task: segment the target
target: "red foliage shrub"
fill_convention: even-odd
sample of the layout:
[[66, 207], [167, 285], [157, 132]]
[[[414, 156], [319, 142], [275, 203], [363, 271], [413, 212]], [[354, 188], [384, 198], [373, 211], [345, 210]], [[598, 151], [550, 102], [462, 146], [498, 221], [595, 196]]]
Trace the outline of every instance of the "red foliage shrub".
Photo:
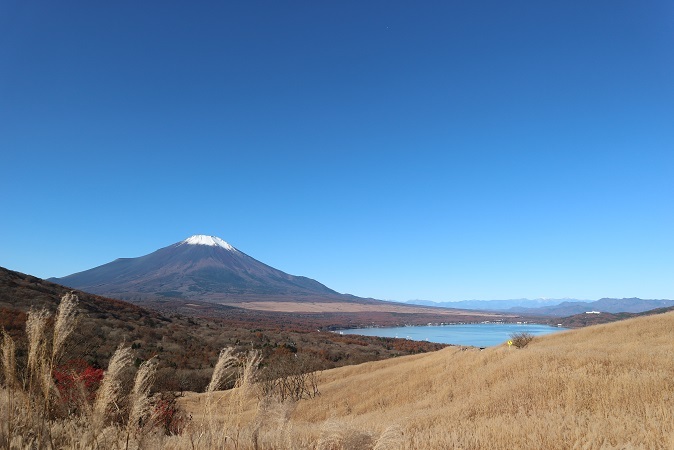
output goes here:
[[80, 402], [84, 400], [89, 402], [93, 401], [97, 390], [104, 375], [104, 370], [93, 367], [82, 360], [72, 360], [65, 364], [58, 366], [53, 370], [52, 375], [59, 392], [61, 404], [67, 412], [71, 412], [77, 409]]
[[162, 428], [167, 435], [181, 435], [188, 423], [189, 419], [178, 406], [176, 401], [176, 397], [174, 394], [167, 392], [163, 392], [155, 404], [153, 415], [156, 425]]

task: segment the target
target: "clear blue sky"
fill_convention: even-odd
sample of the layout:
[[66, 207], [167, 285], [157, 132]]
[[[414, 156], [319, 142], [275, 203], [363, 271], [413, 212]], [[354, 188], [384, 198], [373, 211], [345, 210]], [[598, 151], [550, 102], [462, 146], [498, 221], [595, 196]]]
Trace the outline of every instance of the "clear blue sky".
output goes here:
[[119, 2], [0, 0], [0, 266], [42, 277], [62, 276], [124, 257], [140, 256], [195, 234], [215, 234], [255, 258], [292, 274], [310, 276], [341, 292], [378, 298], [446, 300], [551, 297], [599, 298], [604, 297], [674, 298], [674, 3], [670, 1], [369, 1]]

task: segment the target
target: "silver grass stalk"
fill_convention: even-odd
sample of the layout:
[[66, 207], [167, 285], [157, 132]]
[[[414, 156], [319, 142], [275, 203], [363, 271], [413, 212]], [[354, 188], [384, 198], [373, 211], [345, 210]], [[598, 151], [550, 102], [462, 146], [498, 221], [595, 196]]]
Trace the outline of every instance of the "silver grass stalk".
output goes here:
[[240, 388], [250, 388], [253, 384], [255, 375], [257, 371], [257, 368], [260, 362], [260, 357], [259, 352], [255, 350], [251, 350], [245, 357], [243, 365], [243, 369], [241, 375], [237, 381], [236, 386]]
[[37, 311], [31, 309], [28, 314], [26, 325], [26, 332], [28, 339], [29, 347], [27, 364], [29, 375], [31, 381], [38, 375], [41, 366], [44, 362], [46, 347], [45, 330], [47, 321], [50, 316], [48, 312], [44, 309]]
[[234, 421], [237, 440], [241, 428], [242, 414], [245, 408], [246, 400], [251, 396], [253, 389], [255, 376], [260, 360], [259, 352], [251, 349], [244, 358], [241, 371], [235, 385], [236, 389], [233, 394], [232, 402], [230, 405], [231, 411], [230, 416]]
[[64, 342], [74, 329], [76, 324], [76, 310], [78, 302], [78, 297], [72, 293], [66, 293], [62, 298], [57, 311], [54, 328], [52, 354], [52, 361], [55, 361], [59, 354], [63, 349]]
[[401, 448], [403, 445], [403, 432], [400, 427], [396, 424], [392, 424], [384, 430], [376, 441], [373, 450], [383, 450], [397, 448]]
[[206, 391], [207, 393], [211, 393], [219, 388], [226, 377], [226, 370], [233, 365], [236, 360], [233, 354], [233, 348], [229, 347], [221, 350], [209, 384]]
[[[16, 388], [17, 383], [16, 376], [15, 343], [9, 334], [3, 328], [2, 332], [3, 340], [0, 349], [2, 354], [1, 358], [5, 380], [5, 386], [7, 397], [7, 402], [6, 406], [7, 410], [6, 420], [7, 426], [7, 448], [10, 448], [12, 440], [13, 428], [12, 418], [13, 414], [12, 395]], [[0, 428], [0, 433], [3, 431]]]
[[6, 389], [11, 390], [16, 387], [16, 374], [15, 369], [16, 365], [15, 354], [15, 342], [7, 332], [3, 329], [2, 333], [3, 339], [1, 348], [2, 354], [2, 362], [5, 381]]
[[106, 372], [97, 393], [94, 403], [92, 420], [96, 430], [100, 430], [112, 405], [115, 405], [120, 396], [122, 390], [121, 381], [121, 376], [124, 369], [132, 363], [132, 354], [130, 349], [120, 344], [111, 358]]
[[141, 364], [136, 374], [133, 389], [131, 395], [131, 407], [129, 417], [127, 424], [127, 432], [141, 423], [142, 418], [146, 416], [150, 409], [150, 397], [149, 395], [156, 371], [156, 361], [150, 360]]
[[45, 401], [45, 410], [48, 409], [51, 394], [52, 390], [59, 397], [59, 392], [55, 385], [52, 373], [48, 366], [46, 364], [42, 366], [43, 371], [42, 369], [39, 373], [39, 378], [40, 386], [42, 390], [43, 398]]
[[252, 350], [248, 352], [243, 361], [243, 365], [241, 373], [238, 378], [236, 384], [236, 405], [238, 409], [236, 413], [235, 417], [240, 418], [245, 406], [246, 399], [253, 393], [254, 381], [258, 366], [260, 362], [260, 357], [259, 352]]
[[[215, 415], [212, 410], [213, 392], [219, 388], [226, 377], [227, 369], [235, 363], [236, 359], [233, 354], [233, 348], [229, 347], [221, 350], [209, 384], [206, 390], [205, 411], [211, 435], [215, 432]], [[228, 438], [225, 434], [225, 440]]]

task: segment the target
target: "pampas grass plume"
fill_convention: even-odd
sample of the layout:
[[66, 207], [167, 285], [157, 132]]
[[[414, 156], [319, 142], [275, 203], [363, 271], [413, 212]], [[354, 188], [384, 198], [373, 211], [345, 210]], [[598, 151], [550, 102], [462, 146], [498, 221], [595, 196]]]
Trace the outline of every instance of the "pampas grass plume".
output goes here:
[[5, 380], [5, 385], [7, 389], [13, 389], [16, 385], [16, 374], [15, 369], [16, 365], [15, 354], [15, 343], [11, 336], [4, 330], [2, 332], [3, 340], [1, 349], [2, 353], [2, 357], [1, 359], [3, 367], [3, 372]]
[[229, 347], [221, 350], [210, 381], [206, 391], [207, 393], [211, 393], [217, 390], [226, 378], [227, 370], [230, 367], [235, 363], [236, 359], [233, 354], [233, 348]]
[[107, 372], [105, 374], [96, 396], [93, 409], [93, 421], [96, 429], [100, 430], [106, 418], [110, 405], [115, 405], [120, 397], [122, 389], [121, 380], [124, 369], [130, 365], [132, 361], [132, 355], [131, 350], [127, 347], [120, 345], [110, 359]]
[[53, 335], [52, 361], [55, 361], [59, 354], [63, 349], [64, 342], [74, 329], [76, 324], [76, 309], [78, 302], [78, 297], [72, 293], [67, 293], [62, 297], [56, 316]]
[[138, 425], [145, 416], [149, 413], [151, 404], [150, 399], [150, 391], [156, 371], [156, 361], [152, 360], [148, 360], [140, 365], [135, 377], [134, 384], [131, 394], [131, 407], [127, 424], [128, 430]]
[[37, 311], [31, 309], [28, 314], [26, 324], [26, 332], [28, 339], [28, 344], [29, 348], [27, 365], [31, 381], [37, 375], [43, 362], [46, 349], [45, 328], [50, 314], [44, 309]]
[[373, 450], [384, 450], [396, 448], [399, 448], [403, 446], [403, 433], [401, 428], [396, 424], [394, 424], [389, 426], [384, 430], [376, 441]]

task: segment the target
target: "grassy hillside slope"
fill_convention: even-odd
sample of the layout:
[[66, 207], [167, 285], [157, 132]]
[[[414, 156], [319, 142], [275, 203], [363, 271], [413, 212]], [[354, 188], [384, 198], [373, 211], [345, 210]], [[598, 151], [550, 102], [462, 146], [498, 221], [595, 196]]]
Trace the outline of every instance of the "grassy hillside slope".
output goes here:
[[[275, 448], [372, 448], [385, 440], [393, 448], [420, 449], [460, 448], [464, 449], [639, 448], [674, 448], [674, 312], [538, 337], [523, 350], [504, 346], [483, 350], [453, 347], [429, 354], [410, 356], [329, 370], [321, 373], [320, 398], [300, 401], [292, 411], [280, 416], [278, 425], [257, 431], [256, 439], [277, 444]], [[204, 396], [195, 395], [182, 400], [185, 407], [197, 413]], [[263, 411], [251, 403], [249, 417], [260, 417]], [[280, 429], [288, 436], [279, 437]]]

